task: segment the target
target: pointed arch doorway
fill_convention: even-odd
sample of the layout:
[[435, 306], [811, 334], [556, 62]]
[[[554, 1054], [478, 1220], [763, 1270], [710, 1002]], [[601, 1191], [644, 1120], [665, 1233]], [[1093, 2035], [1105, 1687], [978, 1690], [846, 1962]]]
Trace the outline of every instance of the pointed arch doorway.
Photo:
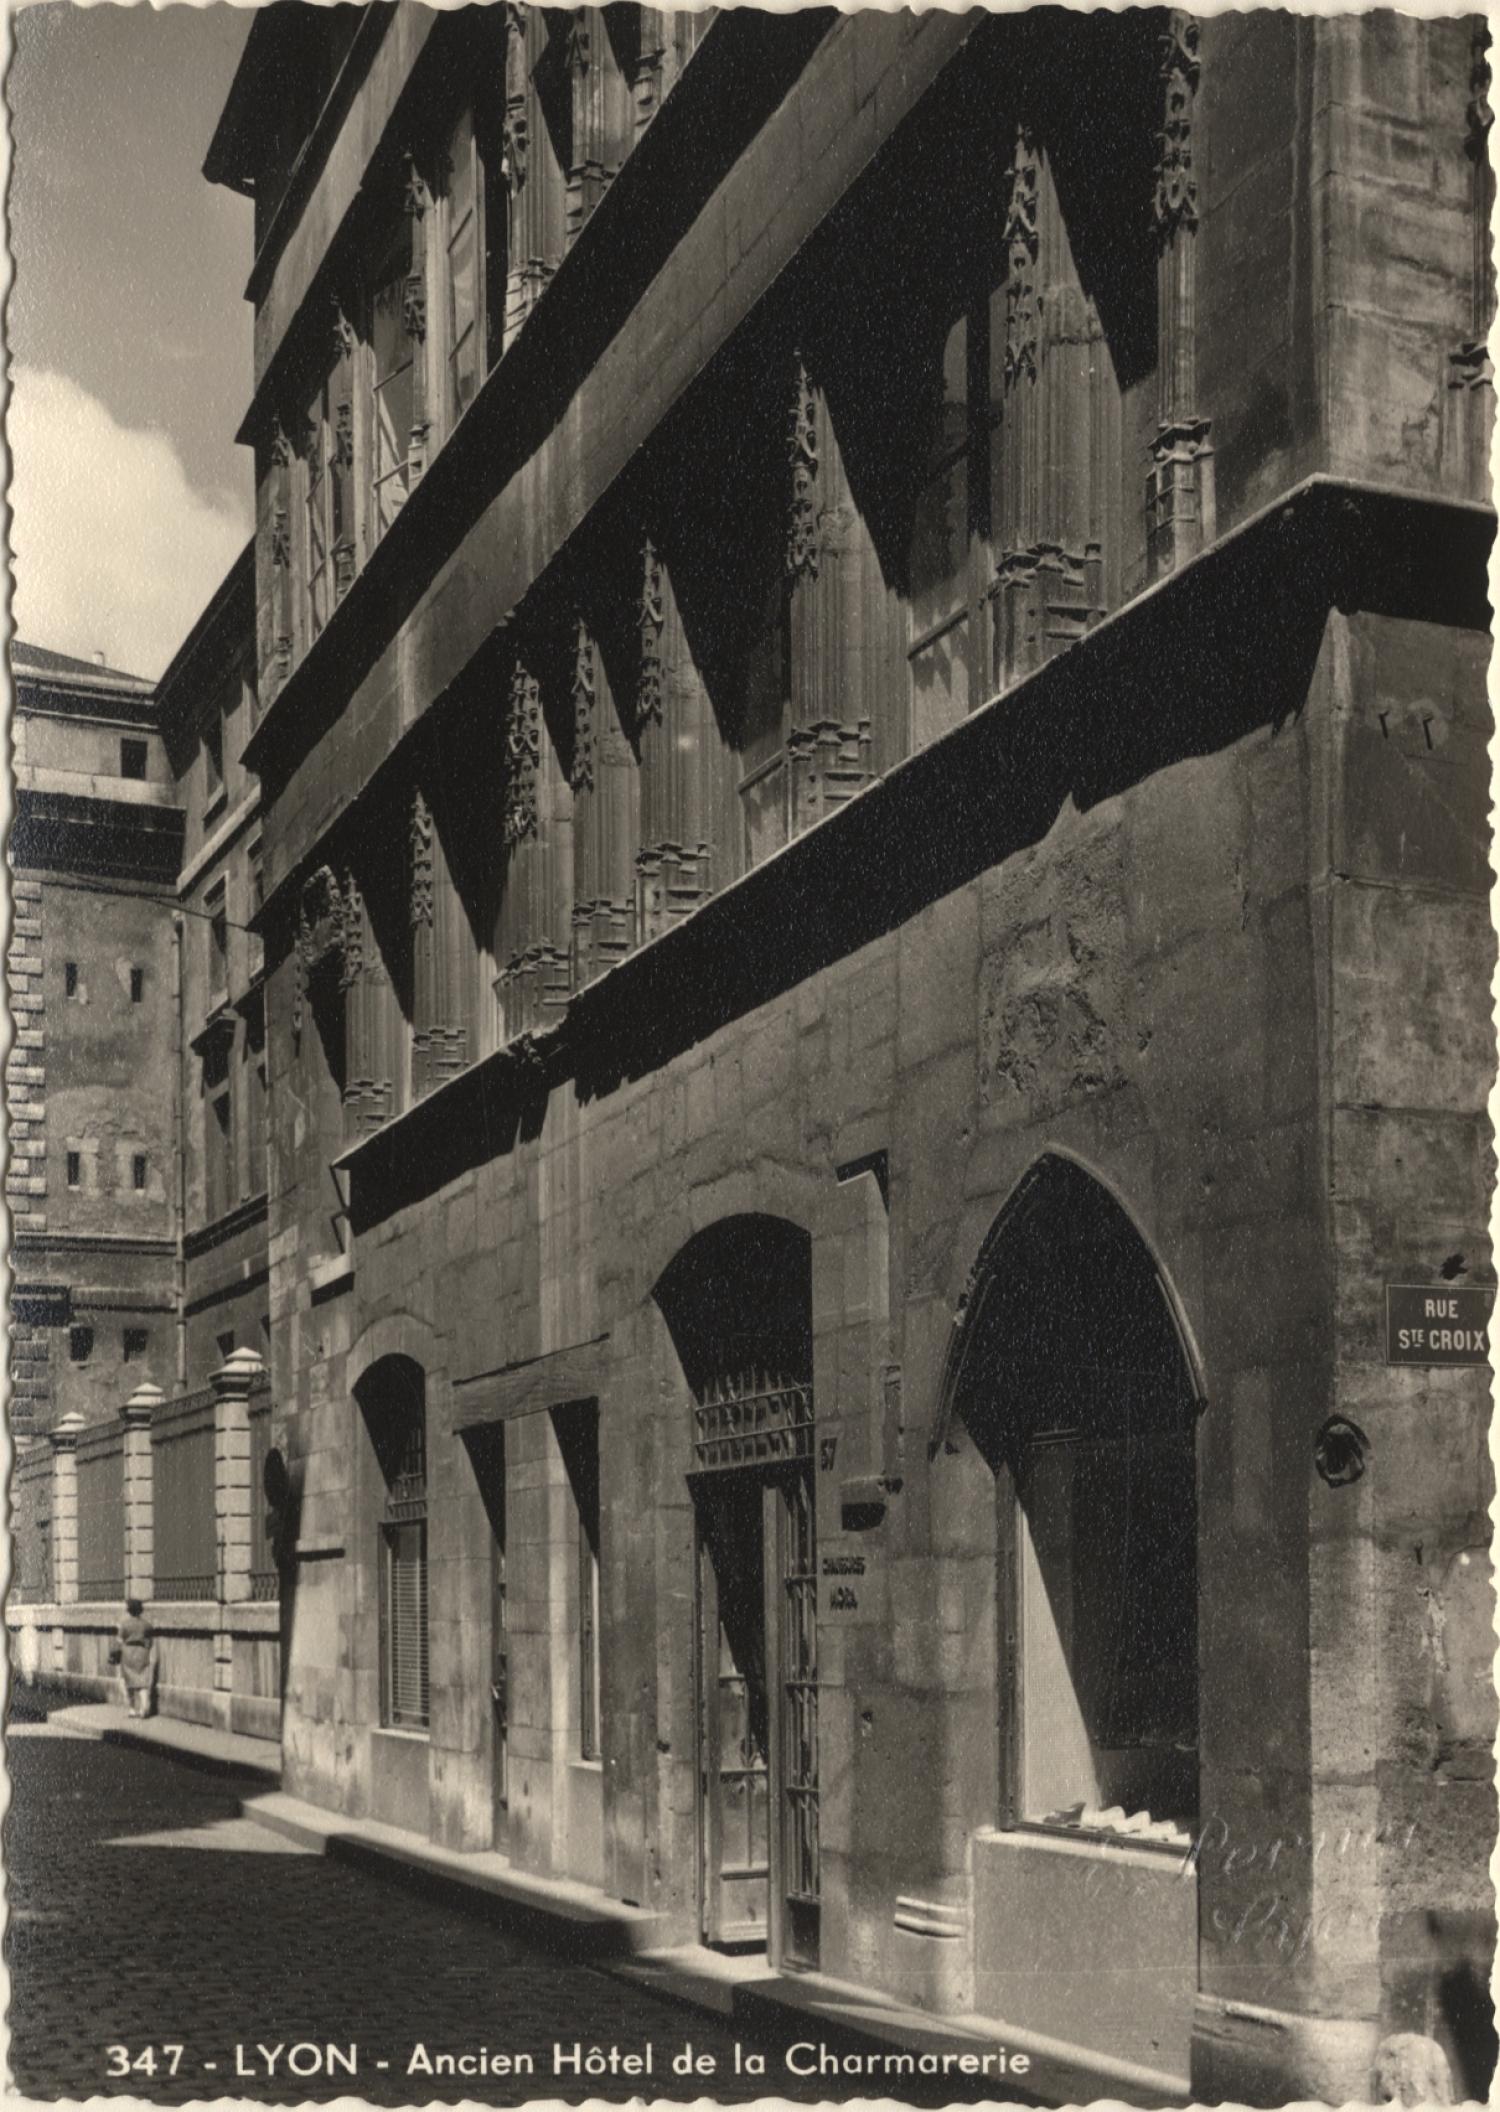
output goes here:
[[1032, 1167], [997, 1218], [976, 1262], [946, 1377], [945, 1408], [961, 1418], [996, 1478], [1001, 1824], [1176, 1840], [1190, 1827], [1198, 1805], [1198, 1640], [1196, 1426], [1203, 1396], [1174, 1297], [1144, 1239], [1110, 1190], [1073, 1160], [1050, 1152]]
[[655, 1289], [687, 1384], [694, 1544], [695, 1698], [699, 1918], [702, 1940], [721, 1947], [765, 1948], [774, 1963], [815, 1966], [819, 1947], [817, 1659], [810, 1241], [801, 1229], [777, 1218], [746, 1215], [710, 1227], [681, 1250]]

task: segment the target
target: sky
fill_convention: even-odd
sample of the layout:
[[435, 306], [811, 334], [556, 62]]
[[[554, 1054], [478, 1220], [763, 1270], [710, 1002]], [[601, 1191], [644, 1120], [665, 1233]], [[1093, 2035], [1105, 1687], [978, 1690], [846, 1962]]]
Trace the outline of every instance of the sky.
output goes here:
[[243, 546], [252, 526], [252, 458], [232, 438], [251, 397], [253, 312], [242, 296], [253, 256], [251, 203], [204, 181], [200, 169], [251, 21], [251, 8], [41, 3], [11, 13], [12, 55], [4, 89], [12, 155], [7, 217], [13, 275], [4, 324], [11, 394], [6, 409], [14, 629], [22, 639], [154, 678], [164, 669]]

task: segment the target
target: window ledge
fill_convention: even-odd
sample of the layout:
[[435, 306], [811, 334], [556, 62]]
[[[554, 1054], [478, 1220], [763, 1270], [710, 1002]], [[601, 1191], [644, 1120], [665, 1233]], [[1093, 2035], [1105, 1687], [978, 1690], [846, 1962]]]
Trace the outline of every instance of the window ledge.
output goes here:
[[1024, 1838], [1090, 1849], [1141, 1851], [1157, 1857], [1179, 1860], [1191, 1852], [1194, 1836], [1191, 1831], [1166, 1837], [1106, 1828], [1024, 1819], [1009, 1827], [995, 1830], [994, 1838]]
[[346, 1553], [343, 1537], [334, 1535], [315, 1535], [298, 1539], [293, 1552], [298, 1561], [341, 1559]]
[[341, 1253], [312, 1262], [308, 1267], [307, 1278], [313, 1303], [318, 1303], [352, 1286], [355, 1273], [355, 1261], [352, 1253]]
[[227, 810], [228, 802], [227, 788], [221, 785], [217, 791], [210, 795], [204, 806], [202, 819], [205, 828]]
[[232, 1206], [227, 1210], [186, 1232], [183, 1241], [184, 1257], [191, 1260], [234, 1236], [238, 1232], [266, 1220], [268, 1205], [268, 1194], [264, 1190]]
[[382, 1724], [372, 1727], [371, 1735], [378, 1738], [389, 1739], [418, 1744], [431, 1744], [431, 1735], [430, 1728], [418, 1729], [402, 1726]]

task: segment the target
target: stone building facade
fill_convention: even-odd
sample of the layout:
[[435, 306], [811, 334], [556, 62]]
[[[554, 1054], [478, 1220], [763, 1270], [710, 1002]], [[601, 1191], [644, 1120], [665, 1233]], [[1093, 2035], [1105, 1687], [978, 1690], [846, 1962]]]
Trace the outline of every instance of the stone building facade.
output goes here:
[[16, 690], [18, 812], [10, 849], [16, 910], [9, 988], [17, 1033], [9, 1067], [11, 1162], [7, 1186], [17, 1226], [11, 1426], [18, 1453], [10, 1489], [14, 1575], [6, 1612], [18, 1671], [54, 1695], [97, 1700], [116, 1691], [107, 1653], [127, 1593], [143, 1599], [159, 1641], [158, 1706], [166, 1713], [275, 1739], [280, 1731], [278, 1578], [259, 1481], [269, 1439], [264, 1040], [255, 916], [258, 798], [240, 753], [255, 721], [254, 554], [249, 546], [157, 686], [20, 644], [11, 651]]
[[7, 985], [14, 1033], [7, 1069], [9, 1162], [5, 1182], [14, 1236], [10, 1424], [16, 1439], [43, 1434], [69, 1411], [95, 1421], [143, 1379], [167, 1380], [173, 1368], [175, 1108], [170, 1090], [175, 1015], [171, 926], [157, 899], [177, 871], [183, 820], [159, 733], [151, 683], [19, 641], [11, 649], [16, 806], [10, 845], [14, 910]]
[[663, 1929], [1067, 2047], [1097, 2092], [1145, 2100], [1371, 2095], [1384, 2040], [1417, 2033], [1481, 2096], [1493, 2065], [1487, 1383], [1477, 1363], [1390, 1361], [1387, 1286], [1483, 1307], [1489, 1291], [1487, 712], [1489, 71], [1482, 23], [1374, 15], [696, 13], [268, 9], [256, 18], [206, 172], [255, 196], [255, 626], [269, 1104], [267, 1196], [288, 1788], [639, 1905]]

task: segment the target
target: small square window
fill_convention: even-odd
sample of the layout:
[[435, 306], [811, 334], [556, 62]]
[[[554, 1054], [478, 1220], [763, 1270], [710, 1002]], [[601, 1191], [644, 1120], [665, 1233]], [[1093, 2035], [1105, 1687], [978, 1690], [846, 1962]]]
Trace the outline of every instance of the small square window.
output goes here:
[[144, 1357], [147, 1351], [149, 1340], [148, 1330], [141, 1327], [128, 1327], [123, 1330], [123, 1357], [125, 1362], [138, 1361]]
[[87, 1363], [91, 1357], [94, 1341], [94, 1332], [91, 1326], [83, 1324], [75, 1324], [69, 1328], [69, 1360], [76, 1364]]
[[129, 990], [131, 1004], [139, 1004], [143, 1001], [144, 989], [144, 970], [140, 967], [134, 966], [130, 969]]
[[65, 997], [72, 999], [77, 997], [79, 989], [79, 981], [78, 964], [74, 961], [65, 961], [64, 966]]
[[148, 746], [144, 739], [121, 739], [120, 750], [121, 761], [120, 774], [124, 779], [144, 780], [147, 774]]
[[138, 1192], [145, 1190], [147, 1177], [147, 1157], [143, 1154], [134, 1154], [132, 1160], [132, 1187]]
[[71, 1189], [79, 1188], [81, 1181], [81, 1156], [79, 1152], [70, 1150], [66, 1154], [66, 1184]]

